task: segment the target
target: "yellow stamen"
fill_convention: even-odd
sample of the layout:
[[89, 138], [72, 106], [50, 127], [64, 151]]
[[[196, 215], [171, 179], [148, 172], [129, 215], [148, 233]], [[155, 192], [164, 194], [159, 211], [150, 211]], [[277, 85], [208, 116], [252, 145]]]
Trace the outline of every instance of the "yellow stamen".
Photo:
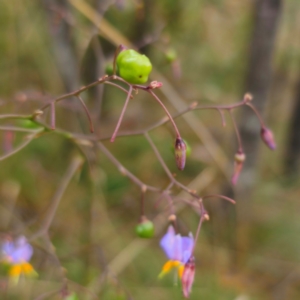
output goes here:
[[178, 265], [178, 275], [181, 280], [183, 273], [184, 269], [184, 265], [182, 263], [179, 267]]
[[24, 262], [25, 263], [16, 264], [11, 266], [9, 270], [9, 276], [14, 278], [18, 278], [21, 274], [24, 274], [26, 276], [28, 276], [33, 277], [37, 275], [37, 274], [30, 263]]
[[30, 275], [34, 272], [35, 272], [31, 264], [27, 263], [24, 263], [20, 266], [22, 266], [22, 272], [26, 275]]
[[160, 279], [167, 273], [172, 269], [174, 268], [178, 268], [178, 273], [181, 279], [181, 276], [183, 272], [183, 266], [181, 262], [179, 261], [168, 260], [164, 265], [161, 272], [158, 276], [159, 280]]
[[9, 276], [12, 277], [18, 277], [22, 272], [22, 264], [17, 264], [15, 265], [14, 265], [10, 268], [9, 272]]

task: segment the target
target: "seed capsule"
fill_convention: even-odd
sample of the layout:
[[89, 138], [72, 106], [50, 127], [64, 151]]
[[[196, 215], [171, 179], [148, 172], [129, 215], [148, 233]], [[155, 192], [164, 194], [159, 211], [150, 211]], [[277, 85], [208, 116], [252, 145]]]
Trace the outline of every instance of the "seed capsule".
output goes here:
[[175, 145], [175, 153], [176, 163], [179, 170], [183, 170], [185, 166], [186, 158], [186, 152], [187, 148], [185, 143], [183, 139], [181, 138], [176, 138]]
[[273, 134], [271, 130], [265, 127], [262, 127], [261, 130], [261, 137], [264, 142], [271, 150], [275, 150], [276, 149], [276, 145], [275, 140]]

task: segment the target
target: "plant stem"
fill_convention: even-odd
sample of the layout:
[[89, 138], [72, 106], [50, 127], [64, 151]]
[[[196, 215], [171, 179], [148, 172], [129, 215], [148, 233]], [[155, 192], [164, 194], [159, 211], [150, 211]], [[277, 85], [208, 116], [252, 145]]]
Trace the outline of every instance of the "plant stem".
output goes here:
[[114, 142], [115, 139], [117, 134], [122, 121], [124, 115], [128, 104], [131, 96], [132, 90], [133, 89], [131, 85], [129, 88], [129, 91], [127, 95], [126, 100], [123, 107], [122, 111], [117, 124], [113, 134], [110, 141], [113, 142]]
[[80, 95], [77, 95], [77, 97], [82, 105], [85, 111], [89, 121], [90, 132], [93, 133], [94, 131], [94, 129], [91, 116], [88, 110], [88, 109]]
[[176, 133], [176, 137], [179, 138], [180, 138], [180, 134], [178, 129], [171, 115], [165, 106], [159, 98], [151, 89], [147, 89], [147, 90], [154, 98], [162, 107], [165, 111], [165, 112], [169, 118], [174, 128]]
[[232, 114], [231, 110], [228, 110], [230, 116], [233, 124], [234, 128], [238, 143], [239, 147], [238, 148], [238, 152], [243, 153], [243, 149], [241, 137], [239, 131], [235, 120]]
[[256, 108], [249, 102], [248, 101], [246, 105], [248, 106], [253, 110], [257, 117], [261, 125], [261, 127], [265, 128], [266, 127], [262, 118], [260, 114]]

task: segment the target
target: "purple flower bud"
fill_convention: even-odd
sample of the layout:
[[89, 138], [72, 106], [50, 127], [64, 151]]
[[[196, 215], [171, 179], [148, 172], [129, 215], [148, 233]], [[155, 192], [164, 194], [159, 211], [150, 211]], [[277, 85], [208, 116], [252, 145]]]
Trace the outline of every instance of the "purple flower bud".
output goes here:
[[176, 163], [179, 170], [183, 170], [185, 166], [186, 158], [186, 145], [183, 139], [179, 137], [177, 137], [175, 143], [175, 153]]
[[195, 260], [194, 256], [191, 256], [184, 266], [183, 274], [182, 275], [181, 279], [183, 295], [185, 298], [189, 298], [189, 295], [191, 291], [192, 285], [194, 280], [195, 272]]
[[275, 150], [276, 149], [276, 145], [273, 134], [271, 130], [265, 127], [262, 127], [261, 130], [261, 137], [264, 142], [271, 150]]

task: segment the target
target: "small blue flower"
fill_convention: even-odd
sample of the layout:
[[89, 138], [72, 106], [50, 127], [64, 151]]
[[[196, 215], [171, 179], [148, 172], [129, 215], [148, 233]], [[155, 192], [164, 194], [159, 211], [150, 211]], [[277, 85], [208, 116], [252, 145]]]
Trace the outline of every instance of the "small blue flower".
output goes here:
[[3, 243], [1, 248], [2, 252], [3, 259], [7, 261], [12, 264], [18, 264], [23, 262], [27, 262], [30, 260], [33, 253], [33, 249], [31, 245], [27, 242], [27, 240], [24, 236], [20, 236], [20, 237], [13, 242], [14, 241], [6, 241]]
[[33, 253], [33, 249], [31, 245], [27, 241], [27, 239], [23, 236], [21, 236], [14, 241], [8, 240], [2, 243], [1, 248], [1, 258], [3, 262], [11, 265], [9, 271], [9, 275], [13, 281], [17, 283], [21, 274], [28, 276], [36, 276], [37, 274], [29, 262], [31, 258]]
[[160, 242], [160, 245], [166, 254], [169, 260], [165, 264], [162, 269], [162, 271], [159, 275], [159, 279], [163, 276], [173, 268], [177, 267], [179, 276], [181, 279], [184, 268], [184, 265], [187, 263], [191, 256], [194, 245], [194, 239], [192, 234], [190, 233], [188, 237], [183, 237], [179, 234], [175, 234], [175, 230], [174, 230], [173, 226], [169, 226], [167, 233], [163, 237]]

